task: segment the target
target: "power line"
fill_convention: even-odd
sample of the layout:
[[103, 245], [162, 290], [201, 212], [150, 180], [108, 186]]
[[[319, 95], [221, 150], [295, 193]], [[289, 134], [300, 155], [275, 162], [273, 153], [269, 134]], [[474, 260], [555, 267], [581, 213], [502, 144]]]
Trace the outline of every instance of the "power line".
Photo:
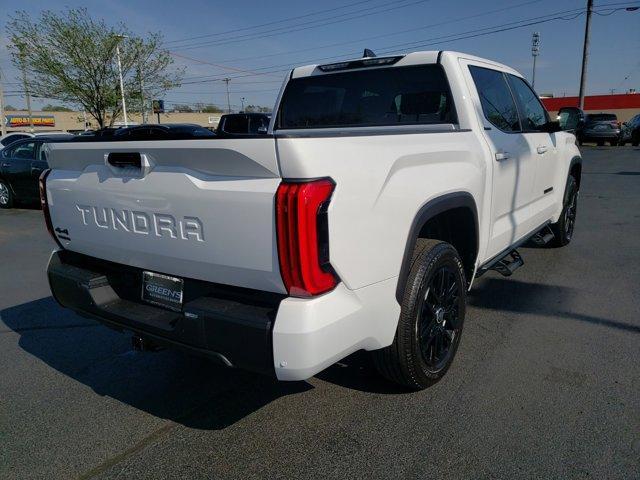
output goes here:
[[[218, 46], [245, 41], [272, 37], [325, 26], [383, 13], [427, 2], [432, 0], [417, 0], [401, 5], [396, 5], [372, 12], [354, 15], [354, 12], [335, 16], [334, 20], [326, 21], [327, 19], [306, 22], [306, 24], [315, 23], [321, 21], [325, 21], [316, 25], [311, 25], [286, 30], [284, 29], [292, 27], [283, 27], [262, 32], [242, 35], [225, 39], [202, 42], [171, 47], [175, 50], [186, 50], [208, 46]], [[347, 16], [352, 15], [348, 18], [344, 18], [340, 20], [335, 20], [335, 18]], [[304, 23], [297, 25], [299, 26], [306, 25]], [[376, 9], [381, 7], [372, 7]]]
[[341, 42], [314, 47], [257, 56], [220, 60], [224, 62], [234, 62], [258, 59], [304, 52], [321, 49], [352, 44], [356, 42], [361, 42], [405, 34], [410, 32], [428, 29], [484, 16], [529, 5], [535, 3], [539, 3], [545, 0], [531, 0], [521, 3], [497, 9], [485, 11], [476, 14], [460, 17], [445, 21], [414, 28], [401, 30], [385, 34], [367, 37]]
[[180, 39], [172, 40], [166, 42], [167, 44], [178, 43], [203, 38], [224, 35], [241, 31], [245, 31], [255, 29], [280, 23], [285, 23], [292, 20], [295, 20], [321, 14], [348, 8], [365, 3], [369, 3], [374, 0], [362, 0], [355, 2], [338, 7], [317, 11], [302, 15], [296, 16], [247, 27], [240, 28], [219, 32]]
[[[582, 9], [573, 9], [556, 12], [551, 14], [533, 17], [503, 24], [458, 33], [439, 36], [417, 41], [406, 42], [375, 49], [380, 52], [395, 51], [403, 46], [409, 48], [413, 47], [433, 45], [446, 42], [450, 42], [492, 34], [561, 19], [570, 20], [576, 18], [583, 13]], [[260, 74], [286, 72], [291, 68], [284, 68], [280, 70], [270, 70], [275, 68], [295, 66], [303, 64], [309, 64], [320, 61], [339, 59], [356, 56], [360, 52], [350, 52], [342, 54], [300, 61], [292, 63], [273, 65], [264, 67], [254, 68], [253, 72]], [[186, 83], [192, 84], [220, 80], [220, 77], [209, 80], [195, 81]], [[571, 18], [562, 17], [569, 14], [573, 14]], [[243, 75], [230, 78], [243, 78]]]

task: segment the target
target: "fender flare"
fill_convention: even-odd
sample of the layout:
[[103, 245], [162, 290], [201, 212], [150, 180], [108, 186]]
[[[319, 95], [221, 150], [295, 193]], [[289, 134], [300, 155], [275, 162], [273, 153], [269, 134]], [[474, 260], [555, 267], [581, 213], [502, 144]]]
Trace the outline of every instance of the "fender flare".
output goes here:
[[[575, 165], [580, 165], [580, 168], [582, 168], [582, 158], [579, 156], [575, 156], [571, 159], [567, 173], [567, 178], [570, 173]], [[576, 178], [576, 181], [578, 185], [578, 190], [580, 187], [581, 178]]]
[[479, 229], [477, 208], [474, 198], [469, 192], [459, 191], [445, 194], [429, 201], [421, 207], [415, 216], [412, 222], [407, 239], [397, 284], [396, 293], [396, 298], [399, 304], [401, 304], [407, 279], [409, 274], [410, 266], [415, 245], [422, 227], [431, 219], [443, 212], [458, 208], [469, 208], [472, 212], [475, 223], [476, 243], [476, 250], [479, 245]]

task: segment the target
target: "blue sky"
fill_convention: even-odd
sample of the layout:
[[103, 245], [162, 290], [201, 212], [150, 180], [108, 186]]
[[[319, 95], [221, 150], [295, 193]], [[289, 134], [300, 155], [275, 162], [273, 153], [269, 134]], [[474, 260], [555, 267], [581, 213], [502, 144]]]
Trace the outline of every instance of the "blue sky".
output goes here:
[[[136, 34], [161, 31], [178, 65], [186, 67], [184, 86], [165, 95], [167, 102], [180, 103], [206, 102], [222, 105], [226, 103], [225, 85], [211, 78], [233, 77], [230, 86], [232, 104], [239, 105], [242, 96], [247, 104], [272, 106], [280, 83], [289, 64], [326, 63], [360, 51], [365, 47], [381, 52], [448, 49], [462, 51], [500, 61], [514, 67], [530, 78], [532, 63], [530, 43], [533, 31], [541, 32], [541, 48], [536, 77], [536, 90], [540, 93], [552, 93], [557, 96], [577, 94], [585, 17], [568, 11], [585, 7], [586, 0], [498, 0], [494, 1], [448, 0], [326, 0], [322, 2], [278, 0], [270, 2], [247, 0], [241, 2], [193, 0], [114, 0], [52, 1], [26, 0], [19, 2], [0, 0], [0, 11], [6, 16], [19, 7], [36, 17], [42, 9], [60, 10], [66, 7], [86, 7], [93, 16], [105, 19], [109, 23], [124, 22]], [[593, 15], [587, 93], [623, 92], [630, 88], [640, 89], [640, 10], [633, 12], [604, 10], [608, 4], [640, 6], [640, 1], [596, 0], [596, 8], [604, 15]], [[567, 18], [472, 38], [453, 40], [456, 34], [474, 35], [472, 31], [558, 13]], [[3, 82], [17, 82], [17, 73], [11, 65], [7, 51], [4, 21], [0, 19], [0, 67], [4, 72]], [[24, 99], [8, 95], [5, 102], [19, 107], [24, 105]], [[13, 91], [18, 87], [8, 84], [4, 90]], [[47, 102], [35, 101], [36, 108]]]

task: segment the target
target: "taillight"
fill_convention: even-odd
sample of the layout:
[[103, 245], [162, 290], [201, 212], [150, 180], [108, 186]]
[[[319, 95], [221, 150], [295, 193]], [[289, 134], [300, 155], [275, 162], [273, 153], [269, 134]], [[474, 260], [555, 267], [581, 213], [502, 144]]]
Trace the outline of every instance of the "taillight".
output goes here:
[[282, 278], [289, 295], [301, 297], [309, 297], [329, 291], [337, 285], [338, 279], [329, 262], [327, 210], [335, 185], [329, 178], [310, 181], [286, 181], [280, 184], [276, 194], [276, 215], [279, 261]]
[[46, 189], [46, 181], [52, 169], [45, 169], [41, 174], [39, 178], [39, 184], [40, 202], [43, 213], [45, 220], [46, 226], [49, 233], [60, 248], [64, 248], [58, 239], [54, 232], [49, 210]]

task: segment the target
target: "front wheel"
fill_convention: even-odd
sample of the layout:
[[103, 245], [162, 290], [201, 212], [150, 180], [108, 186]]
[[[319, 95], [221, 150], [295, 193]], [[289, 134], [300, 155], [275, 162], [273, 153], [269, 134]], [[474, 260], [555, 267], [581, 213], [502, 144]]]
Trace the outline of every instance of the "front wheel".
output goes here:
[[373, 352], [374, 363], [381, 374], [388, 379], [403, 386], [416, 390], [425, 388], [441, 379], [451, 365], [460, 341], [464, 322], [466, 301], [466, 282], [462, 262], [456, 250], [452, 245], [438, 240], [418, 239], [412, 260], [412, 265], [407, 281], [401, 307], [401, 312], [394, 340], [389, 347]]
[[573, 236], [577, 211], [578, 189], [576, 180], [573, 176], [569, 176], [567, 180], [563, 202], [563, 209], [558, 221], [550, 226], [554, 234], [554, 246], [561, 247], [569, 244]]
[[0, 208], [3, 208], [7, 209], [12, 207], [13, 201], [13, 197], [10, 188], [8, 184], [2, 180], [0, 180]]

